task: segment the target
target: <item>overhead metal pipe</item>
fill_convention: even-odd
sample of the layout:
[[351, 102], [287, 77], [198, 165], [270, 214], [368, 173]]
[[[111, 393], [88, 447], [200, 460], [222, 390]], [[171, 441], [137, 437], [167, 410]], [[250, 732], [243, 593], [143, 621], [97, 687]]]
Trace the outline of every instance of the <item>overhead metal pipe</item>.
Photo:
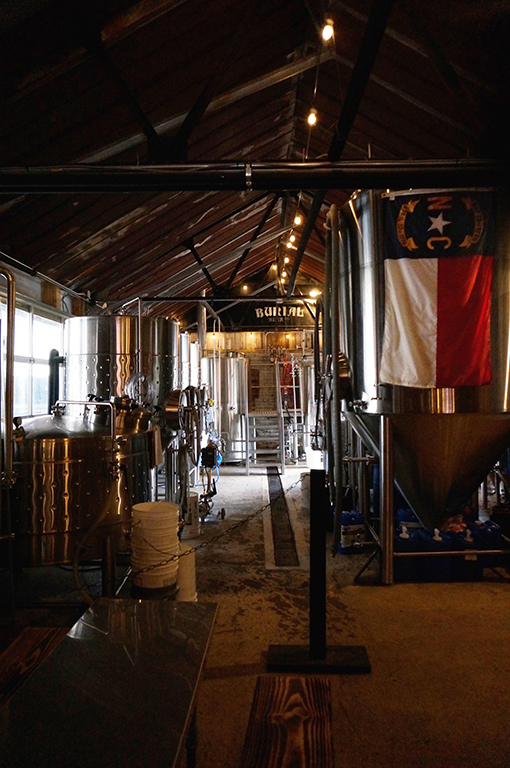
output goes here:
[[14, 258], [2, 251], [0, 251], [0, 260], [13, 267], [33, 277], [36, 277], [60, 289], [70, 296], [77, 298], [85, 302], [91, 303], [99, 307], [103, 308], [105, 307], [104, 303], [99, 302], [92, 300], [84, 293], [79, 293], [59, 282], [43, 274]]
[[0, 194], [45, 194], [100, 193], [107, 194], [168, 191], [222, 191], [283, 190], [298, 191], [303, 188], [340, 189], [432, 188], [458, 186], [508, 186], [510, 175], [510, 161], [506, 159], [458, 159], [454, 160], [302, 162], [277, 162], [243, 163], [236, 162], [146, 166], [68, 166], [0, 168]]
[[[202, 354], [204, 354], [206, 347], [207, 319], [207, 311], [204, 302], [200, 302], [197, 307], [197, 335], [200, 348]], [[202, 292], [205, 299], [205, 289]]]
[[[240, 296], [234, 299], [230, 296], [224, 297], [210, 297], [205, 301], [214, 303], [223, 302], [231, 302], [227, 307], [223, 307], [217, 312], [222, 312], [238, 303], [254, 302], [261, 303], [276, 303], [281, 304], [294, 303], [297, 301], [311, 301], [300, 295], [296, 295], [289, 297], [274, 296], [272, 297], [261, 297], [257, 296], [255, 291], [249, 296]], [[193, 296], [142, 296], [128, 301], [119, 308], [124, 309], [131, 304], [139, 300], [146, 302], [182, 302], [195, 303], [204, 301], [204, 297], [202, 294]], [[265, 286], [259, 290], [264, 290], [274, 285], [275, 281]]]

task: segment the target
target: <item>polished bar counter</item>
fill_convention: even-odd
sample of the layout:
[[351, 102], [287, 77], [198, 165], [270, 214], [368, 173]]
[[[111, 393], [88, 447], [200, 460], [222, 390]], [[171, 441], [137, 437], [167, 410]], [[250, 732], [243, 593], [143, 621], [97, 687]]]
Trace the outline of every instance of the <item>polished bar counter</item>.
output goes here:
[[50, 655], [29, 677], [0, 711], [0, 765], [4, 767], [90, 768], [169, 767], [178, 765], [194, 713], [195, 697], [200, 680], [217, 610], [216, 604], [184, 602], [99, 598], [84, 614]]

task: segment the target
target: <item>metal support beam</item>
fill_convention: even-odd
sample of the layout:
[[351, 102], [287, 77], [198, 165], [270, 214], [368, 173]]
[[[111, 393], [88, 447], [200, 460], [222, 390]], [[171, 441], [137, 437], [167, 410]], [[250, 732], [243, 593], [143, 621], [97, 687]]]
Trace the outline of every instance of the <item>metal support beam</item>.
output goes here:
[[[333, 162], [338, 161], [342, 154], [350, 131], [352, 127], [382, 39], [394, 0], [374, 0], [353, 72], [328, 154], [328, 161]], [[312, 203], [310, 214], [310, 221], [306, 221], [298, 246], [287, 291], [289, 296], [293, 291], [297, 275], [308, 240], [325, 197], [325, 186], [317, 186], [318, 190]]]
[[[251, 292], [249, 296], [240, 297], [230, 303], [226, 306], [218, 310], [218, 313], [224, 312], [240, 303], [253, 301], [253, 297], [278, 284], [276, 280], [275, 280]], [[257, 298], [257, 302], [270, 303], [277, 301], [276, 297], [268, 298], [264, 297], [262, 298]], [[279, 297], [278, 301], [280, 301]]]
[[250, 241], [250, 244], [244, 251], [231, 274], [225, 287], [227, 289], [229, 289], [243, 264], [249, 252], [259, 236], [271, 215], [276, 204], [279, 199], [280, 195], [276, 194], [270, 202]]
[[[144, 302], [182, 302], [195, 303], [204, 301], [204, 296], [200, 295], [190, 296], [179, 295], [175, 296], [141, 296], [140, 300]], [[223, 307], [217, 311], [222, 312], [239, 303], [252, 302], [257, 292], [255, 291], [248, 296], [240, 296], [233, 300], [232, 297], [209, 297], [209, 301], [216, 303], [226, 301], [230, 302], [227, 307]], [[304, 301], [303, 295], [295, 295], [290, 297], [282, 297], [278, 296], [268, 297], [261, 297], [256, 299], [257, 303], [277, 303], [282, 305], [298, 301]], [[124, 308], [135, 301], [139, 300], [138, 297], [135, 299], [128, 300], [122, 304]], [[258, 291], [262, 292], [276, 283], [275, 282], [264, 286]]]
[[[326, 49], [320, 55], [319, 59], [316, 54], [295, 61], [258, 78], [251, 80], [236, 88], [228, 91], [211, 100], [206, 108], [205, 113], [212, 113], [225, 108], [248, 96], [255, 94], [317, 66], [317, 64], [334, 58], [336, 53], [331, 49]], [[141, 144], [144, 140], [144, 134], [136, 134], [108, 145], [93, 153], [80, 158], [79, 163], [101, 163]], [[182, 113], [155, 124], [155, 129], [159, 136], [168, 133], [178, 128], [186, 118], [186, 114]]]
[[194, 245], [193, 239], [191, 238], [185, 241], [185, 245], [192, 254], [197, 262], [197, 263], [210, 284], [214, 292], [217, 290], [217, 285], [204, 264]]
[[[188, 153], [188, 143], [193, 133], [210, 104], [221, 80], [225, 78], [226, 73], [232, 66], [243, 47], [243, 41], [247, 34], [250, 26], [255, 25], [260, 14], [259, 3], [248, 5], [248, 9], [241, 19], [233, 20], [234, 26], [233, 34], [230, 35], [227, 44], [223, 46], [221, 59], [208, 79], [190, 110], [187, 114], [175, 136], [171, 140], [169, 147], [169, 157], [174, 161], [186, 161]], [[237, 9], [243, 8], [242, 4], [237, 4]]]
[[314, 229], [317, 218], [319, 214], [326, 195], [326, 189], [320, 189], [314, 196], [310, 210], [304, 225], [300, 240], [297, 247], [293, 263], [293, 266], [287, 289], [287, 296], [292, 295], [295, 285], [297, 276], [301, 263], [310, 235]]
[[374, 0], [367, 23], [365, 32], [341, 113], [328, 154], [328, 159], [333, 162], [340, 158], [346, 143], [348, 135], [353, 124], [376, 58], [380, 43], [383, 37], [394, 0]]
[[394, 529], [394, 473], [393, 450], [393, 433], [391, 419], [386, 415], [382, 415], [380, 423], [380, 460], [381, 482], [380, 492], [381, 497], [381, 580], [383, 585], [391, 585], [394, 579], [393, 564], [394, 547], [393, 543]]
[[147, 140], [148, 152], [150, 158], [154, 161], [162, 161], [169, 159], [164, 141], [159, 135], [143, 110], [129, 87], [107, 52], [103, 44], [99, 30], [91, 28], [90, 24], [86, 24], [81, 32], [86, 48], [97, 57], [107, 75], [116, 87], [120, 95], [129, 108], [133, 116], [140, 126]]

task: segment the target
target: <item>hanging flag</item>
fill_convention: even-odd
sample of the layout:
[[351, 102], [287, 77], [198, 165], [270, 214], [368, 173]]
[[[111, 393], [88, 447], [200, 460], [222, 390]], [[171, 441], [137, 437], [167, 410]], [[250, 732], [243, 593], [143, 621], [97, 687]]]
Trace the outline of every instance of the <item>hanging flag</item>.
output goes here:
[[380, 382], [410, 387], [433, 388], [483, 385], [491, 382], [490, 337], [491, 290], [495, 239], [491, 192], [467, 191], [430, 191], [384, 198], [385, 219], [384, 273], [385, 277], [385, 323], [380, 374]]

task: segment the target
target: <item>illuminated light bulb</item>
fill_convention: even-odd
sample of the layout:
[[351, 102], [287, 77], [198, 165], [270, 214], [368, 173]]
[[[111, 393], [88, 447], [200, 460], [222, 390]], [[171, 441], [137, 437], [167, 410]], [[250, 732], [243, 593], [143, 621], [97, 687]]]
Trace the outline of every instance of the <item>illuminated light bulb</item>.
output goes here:
[[285, 278], [287, 275], [286, 271], [283, 271], [282, 273], [282, 277]]
[[315, 290], [311, 290], [309, 294], [310, 296], [310, 297], [314, 298], [319, 295], [320, 295], [321, 292], [317, 290], [313, 289]]
[[317, 120], [317, 110], [314, 108], [312, 108], [308, 116], [307, 121], [310, 126], [312, 126], [316, 124]]
[[334, 32], [333, 21], [327, 18], [325, 24], [322, 30], [322, 37], [324, 41], [329, 41], [333, 36]]
[[290, 241], [293, 242], [294, 242], [296, 238], [294, 234], [291, 234], [289, 238]]
[[283, 284], [285, 281], [286, 280], [282, 277], [280, 278], [280, 282]]
[[250, 338], [253, 338], [253, 334], [254, 336], [253, 332], [251, 333], [250, 334]]
[[289, 240], [286, 245], [287, 248], [291, 248], [292, 246], [292, 242]]
[[284, 262], [285, 264], [289, 263], [290, 259], [289, 257], [285, 257], [284, 260]]
[[302, 223], [302, 217], [298, 214], [297, 213], [294, 219], [294, 223], [297, 227], [298, 226]]
[[277, 270], [277, 264], [272, 264], [272, 268], [273, 270]]
[[242, 288], [243, 291], [247, 291], [248, 290], [248, 286], [247, 285], [243, 285]]
[[290, 339], [290, 334], [286, 334], [286, 339]]

